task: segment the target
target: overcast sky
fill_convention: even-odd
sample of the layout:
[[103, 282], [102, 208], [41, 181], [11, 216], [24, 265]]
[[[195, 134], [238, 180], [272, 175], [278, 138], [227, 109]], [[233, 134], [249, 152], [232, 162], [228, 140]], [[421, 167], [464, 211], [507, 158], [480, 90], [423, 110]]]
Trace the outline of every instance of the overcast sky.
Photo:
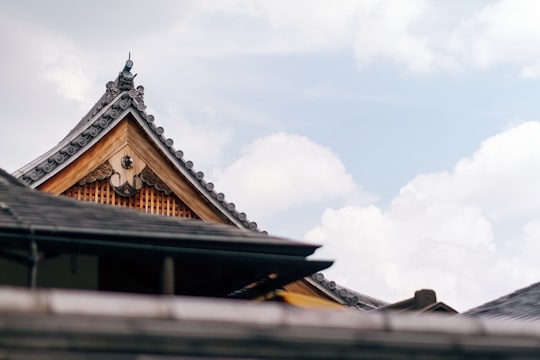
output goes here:
[[104, 92], [106, 82], [115, 78], [131, 52], [137, 84], [145, 85], [146, 103], [165, 133], [226, 197], [269, 233], [323, 244], [318, 256], [337, 260], [325, 275], [357, 291], [389, 301], [405, 299], [421, 288], [433, 288], [444, 302], [462, 311], [540, 280], [540, 103], [540, 1], [475, 1], [370, 0], [358, 1], [135, 1], [48, 1], [0, 1], [0, 96], [3, 129], [0, 133], [1, 165], [12, 172], [58, 143]]

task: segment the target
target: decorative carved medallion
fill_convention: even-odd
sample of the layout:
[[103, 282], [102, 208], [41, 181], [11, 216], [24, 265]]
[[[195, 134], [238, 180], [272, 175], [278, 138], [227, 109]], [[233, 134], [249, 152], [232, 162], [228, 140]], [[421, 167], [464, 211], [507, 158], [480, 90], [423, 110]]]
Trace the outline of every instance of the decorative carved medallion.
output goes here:
[[127, 155], [123, 157], [122, 157], [121, 161], [122, 167], [126, 169], [130, 169], [133, 165], [134, 160], [131, 156]]
[[[166, 195], [170, 195], [172, 191], [159, 177], [159, 176], [146, 165], [140, 173], [136, 174], [114, 169], [109, 161], [105, 162], [89, 173], [77, 183], [82, 186], [93, 183], [100, 180], [109, 179], [109, 183], [114, 192], [123, 197], [129, 198], [137, 194], [141, 187], [145, 184]], [[123, 169], [128, 170], [132, 169], [135, 159], [128, 155], [124, 155], [121, 159], [121, 164]]]

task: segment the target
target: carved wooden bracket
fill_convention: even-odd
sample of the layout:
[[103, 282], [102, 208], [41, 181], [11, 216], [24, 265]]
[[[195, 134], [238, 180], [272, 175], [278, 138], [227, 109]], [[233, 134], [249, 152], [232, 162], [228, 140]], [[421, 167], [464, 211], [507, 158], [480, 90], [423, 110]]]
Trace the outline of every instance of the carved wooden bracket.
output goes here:
[[123, 197], [131, 197], [135, 195], [142, 186], [142, 181], [139, 176], [139, 174], [135, 175], [130, 179], [126, 179], [122, 184], [122, 175], [118, 172], [116, 172], [110, 177], [109, 182], [114, 191], [119, 195]]
[[123, 197], [127, 198], [136, 195], [143, 185], [143, 183], [167, 195], [172, 193], [171, 189], [163, 182], [159, 176], [150, 169], [142, 159], [138, 157], [134, 151], [127, 146], [114, 155], [108, 160], [89, 173], [79, 181], [79, 185], [90, 184], [102, 180], [107, 179], [114, 192]]

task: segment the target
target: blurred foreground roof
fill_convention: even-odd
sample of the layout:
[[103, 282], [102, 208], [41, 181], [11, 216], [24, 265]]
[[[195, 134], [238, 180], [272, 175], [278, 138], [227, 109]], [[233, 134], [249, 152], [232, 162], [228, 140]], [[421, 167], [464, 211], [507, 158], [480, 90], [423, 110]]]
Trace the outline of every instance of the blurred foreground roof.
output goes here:
[[487, 320], [428, 314], [397, 314], [389, 312], [362, 313], [354, 310], [338, 311], [311, 311], [277, 303], [260, 303], [232, 300], [136, 295], [59, 290], [42, 290], [34, 291], [18, 288], [0, 287], [0, 358], [13, 359], [266, 359], [534, 359], [540, 358], [540, 323]]

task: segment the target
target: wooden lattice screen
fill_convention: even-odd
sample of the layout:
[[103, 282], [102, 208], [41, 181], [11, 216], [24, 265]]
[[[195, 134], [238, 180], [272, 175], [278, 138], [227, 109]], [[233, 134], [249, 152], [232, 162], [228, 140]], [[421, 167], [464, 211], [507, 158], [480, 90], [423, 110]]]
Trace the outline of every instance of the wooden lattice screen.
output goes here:
[[144, 184], [133, 197], [125, 197], [121, 196], [114, 191], [109, 183], [109, 179], [103, 179], [90, 183], [86, 183], [82, 185], [78, 183], [74, 185], [63, 193], [63, 195], [80, 200], [90, 201], [99, 203], [116, 205], [118, 206], [137, 209], [148, 213], [194, 219], [200, 218], [183, 202], [172, 193], [168, 195], [154, 187]]

